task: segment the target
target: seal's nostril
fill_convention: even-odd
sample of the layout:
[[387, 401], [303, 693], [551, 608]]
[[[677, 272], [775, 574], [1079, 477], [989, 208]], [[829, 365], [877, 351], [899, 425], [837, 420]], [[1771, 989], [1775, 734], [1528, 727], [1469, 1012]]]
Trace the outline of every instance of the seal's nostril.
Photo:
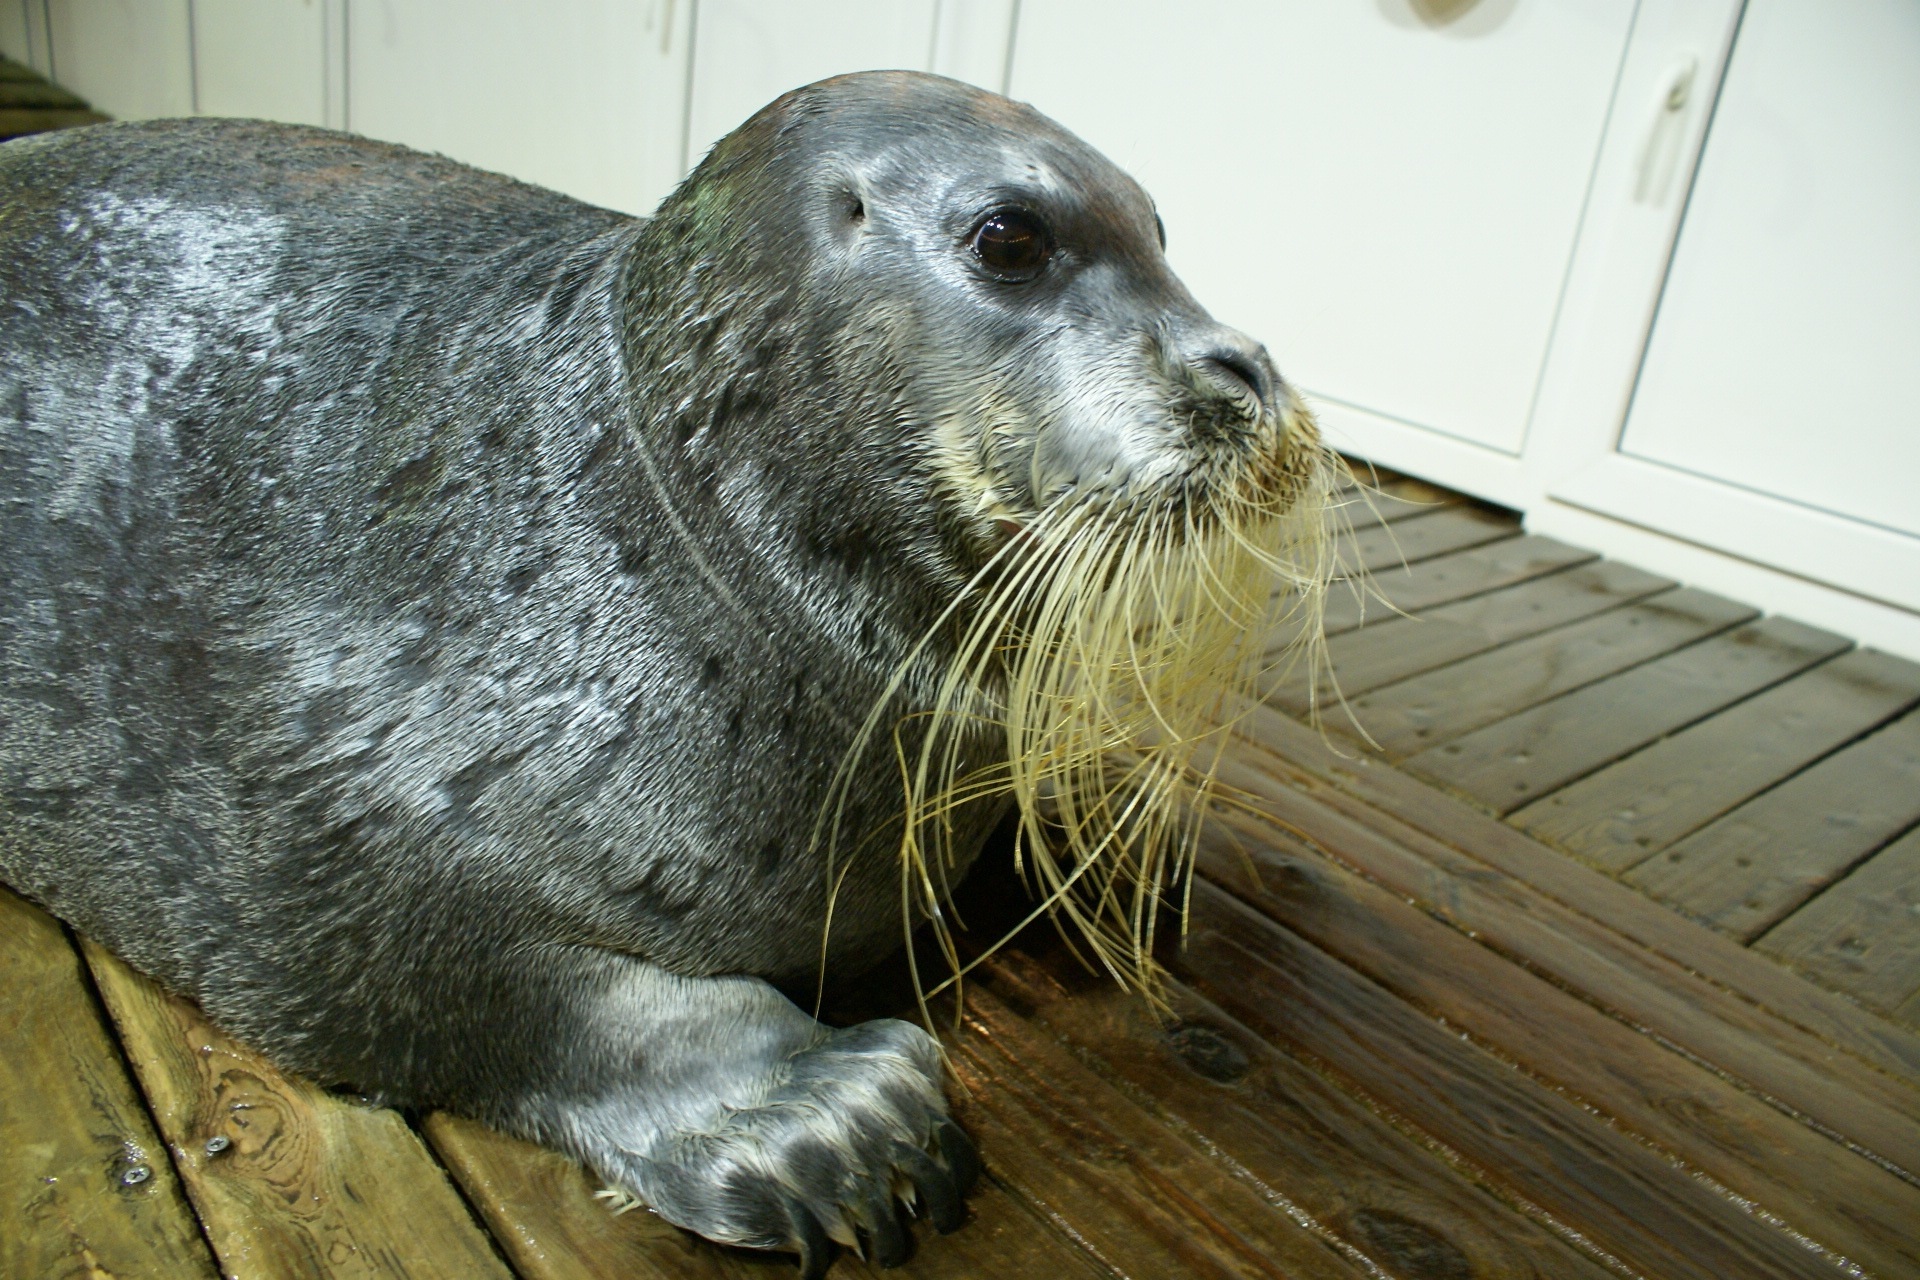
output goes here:
[[1256, 362], [1241, 353], [1229, 350], [1216, 350], [1201, 358], [1197, 363], [1203, 371], [1222, 381], [1240, 384], [1264, 405], [1268, 399], [1267, 378]]

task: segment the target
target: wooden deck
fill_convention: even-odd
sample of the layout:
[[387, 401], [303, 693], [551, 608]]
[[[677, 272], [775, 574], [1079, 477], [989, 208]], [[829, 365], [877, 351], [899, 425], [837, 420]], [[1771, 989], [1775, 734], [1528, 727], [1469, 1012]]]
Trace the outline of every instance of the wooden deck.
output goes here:
[[[1513, 520], [1417, 482], [1394, 476], [1386, 487], [1412, 499], [1352, 508], [1358, 526], [1352, 558], [1372, 568], [1381, 591], [1415, 617], [1398, 617], [1378, 603], [1341, 599], [1329, 624], [1331, 654], [1348, 707], [1321, 706], [1322, 722], [1353, 751], [1388, 762], [1563, 852], [1901, 1022], [1920, 1028], [1920, 664], [1857, 648], [1846, 639], [1539, 538], [1524, 536]], [[1299, 718], [1313, 711], [1298, 681], [1276, 691], [1274, 704]]]
[[[960, 1117], [980, 1142], [988, 1173], [960, 1233], [920, 1238], [903, 1275], [935, 1277], [1655, 1277], [1920, 1276], [1920, 930], [1919, 669], [1520, 531], [1503, 515], [1394, 477], [1380, 519], [1365, 512], [1353, 552], [1418, 620], [1337, 604], [1333, 650], [1355, 711], [1385, 752], [1303, 725], [1302, 690], [1282, 687], [1228, 767], [1247, 804], [1224, 813], [1200, 869], [1186, 946], [1169, 950], [1176, 1020], [1166, 1023], [1078, 966], [1043, 926], [985, 964], [947, 1038]], [[568, 1162], [455, 1117], [379, 1110], [283, 1076], [110, 956], [1, 890], [0, 1276], [725, 1277], [784, 1274], [787, 1260], [710, 1247], [640, 1211], [616, 1217]], [[999, 865], [970, 882], [962, 912], [980, 938], [1025, 908], [1011, 869]], [[840, 1018], [906, 1010], [907, 992], [881, 987]], [[846, 1255], [834, 1275], [870, 1270]]]

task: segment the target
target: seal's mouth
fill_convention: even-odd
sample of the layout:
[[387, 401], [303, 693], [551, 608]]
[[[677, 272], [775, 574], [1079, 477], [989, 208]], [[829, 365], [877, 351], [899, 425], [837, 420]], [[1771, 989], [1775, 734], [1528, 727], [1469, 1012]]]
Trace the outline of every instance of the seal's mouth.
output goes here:
[[1029, 539], [1053, 511], [1077, 505], [1100, 505], [1120, 517], [1165, 527], [1175, 540], [1248, 520], [1281, 516], [1314, 497], [1315, 486], [1329, 463], [1311, 414], [1289, 400], [1274, 412], [1255, 402], [1225, 406], [1217, 396], [1175, 400], [1165, 416], [1179, 425], [1173, 441], [1159, 446], [1147, 461], [1102, 459], [1074, 466], [1049, 465], [1042, 446], [1048, 428], [999, 427], [986, 438], [1021, 439], [1029, 462], [1023, 474], [982, 450], [949, 466], [948, 491], [966, 495], [969, 512], [989, 533], [992, 546]]
[[[1020, 812], [1016, 859], [1048, 909], [1075, 925], [1095, 957], [1124, 984], [1153, 993], [1159, 983], [1152, 955], [1159, 903], [1189, 874], [1207, 806], [1219, 790], [1213, 767], [1220, 748], [1276, 666], [1323, 662], [1320, 607], [1335, 563], [1326, 529], [1327, 502], [1343, 465], [1322, 446], [1309, 413], [1290, 404], [1261, 440], [1199, 440], [1189, 466], [1153, 483], [1064, 484], [1030, 512], [1006, 506], [984, 512], [998, 547], [941, 622], [956, 636], [931, 709], [892, 727], [906, 794], [901, 864], [903, 898], [945, 938], [944, 890], [958, 858], [956, 814], [977, 803], [1012, 798]], [[976, 768], [982, 734], [1000, 739], [1002, 762]], [[877, 712], [861, 745], [885, 729]]]
[[934, 464], [943, 487], [992, 547], [1064, 503], [1102, 504], [1140, 520], [1169, 522], [1180, 537], [1188, 516], [1203, 529], [1217, 525], [1226, 511], [1251, 505], [1270, 512], [1298, 501], [1321, 450], [1311, 416], [1260, 347], [1231, 330], [1208, 324], [1197, 338], [1146, 327], [1118, 341], [1090, 341], [1063, 334], [1021, 365], [1040, 390], [988, 392], [933, 423]]

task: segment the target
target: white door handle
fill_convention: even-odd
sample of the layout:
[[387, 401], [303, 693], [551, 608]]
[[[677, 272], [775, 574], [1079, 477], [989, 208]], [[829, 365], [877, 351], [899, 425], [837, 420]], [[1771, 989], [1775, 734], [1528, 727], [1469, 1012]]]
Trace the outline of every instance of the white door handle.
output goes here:
[[1635, 202], [1654, 206], [1663, 205], [1673, 184], [1685, 138], [1685, 127], [1698, 69], [1698, 59], [1688, 55], [1678, 63], [1667, 78], [1656, 108], [1641, 155], [1634, 191]]

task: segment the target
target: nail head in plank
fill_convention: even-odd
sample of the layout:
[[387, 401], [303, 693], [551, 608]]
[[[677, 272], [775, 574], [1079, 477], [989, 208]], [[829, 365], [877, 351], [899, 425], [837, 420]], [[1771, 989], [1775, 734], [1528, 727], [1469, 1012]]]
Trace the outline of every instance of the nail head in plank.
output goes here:
[[1920, 827], [1893, 842], [1759, 939], [1754, 946], [1878, 1009], [1898, 1015], [1911, 1022], [1904, 1009], [1920, 991]]
[[1185, 1131], [1324, 1231], [1337, 1235], [1390, 1275], [1468, 1275], [1489, 1280], [1564, 1280], [1613, 1274], [1570, 1242], [1564, 1227], [1534, 1217], [1500, 1197], [1307, 1066], [1287, 1056], [1179, 983], [1168, 983], [1166, 996], [1174, 1024], [1159, 1024], [1142, 1000], [1118, 990], [1104, 974], [1090, 974], [1058, 944], [1030, 951], [1024, 943], [1000, 951], [980, 972], [1007, 1004], [1072, 1047], [1081, 1060], [1178, 1131]]
[[1809, 670], [1538, 801], [1512, 815], [1515, 825], [1608, 871], [1622, 872], [1920, 700], [1920, 665], [1872, 651], [1854, 651]]
[[1201, 870], [1275, 921], [1407, 1002], [1433, 1015], [1567, 1096], [1571, 1096], [1792, 1224], [1824, 1245], [1871, 1268], [1920, 1272], [1920, 1242], [1907, 1225], [1920, 1220], [1920, 1188], [1634, 1028], [1620, 1022], [1333, 862], [1277, 828], [1247, 817], [1233, 822], [1247, 858], [1218, 843], [1202, 854]]
[[1632, 669], [1602, 683], [1577, 690], [1405, 759], [1402, 767], [1471, 797], [1499, 814], [1514, 810], [1739, 700], [1786, 679], [1848, 648], [1848, 640], [1784, 618], [1769, 618], [1708, 639]]
[[[438, 1165], [395, 1111], [352, 1104], [301, 1078], [284, 1074], [255, 1052], [215, 1028], [196, 1007], [164, 990], [90, 940], [82, 948], [209, 1240], [226, 1273], [338, 1276], [445, 1277], [449, 1280], [507, 1280], [510, 1274]], [[224, 1136], [230, 1145], [210, 1154], [208, 1140]]]
[[1838, 751], [1751, 800], [1628, 872], [1627, 880], [1701, 920], [1747, 941], [1761, 934], [1876, 849], [1920, 819], [1920, 711], [1914, 712]]
[[1639, 1274], [1670, 1280], [1837, 1276], [1828, 1260], [1695, 1178], [1689, 1171], [1421, 1012], [1210, 884], [1194, 888], [1189, 944], [1169, 960], [1176, 975], [1249, 1028], [1289, 1053], [1303, 1055], [1468, 1162], [1484, 1180], [1528, 1200]]
[[175, 1173], [96, 1004], [77, 954], [58, 921], [4, 889], [0, 893], [0, 1051], [0, 1230], [0, 1275], [23, 1277], [80, 1276], [214, 1276], [215, 1268]]
[[1373, 690], [1352, 702], [1358, 721], [1390, 759], [1429, 748], [1757, 617], [1754, 609], [1689, 588], [1679, 588]]

